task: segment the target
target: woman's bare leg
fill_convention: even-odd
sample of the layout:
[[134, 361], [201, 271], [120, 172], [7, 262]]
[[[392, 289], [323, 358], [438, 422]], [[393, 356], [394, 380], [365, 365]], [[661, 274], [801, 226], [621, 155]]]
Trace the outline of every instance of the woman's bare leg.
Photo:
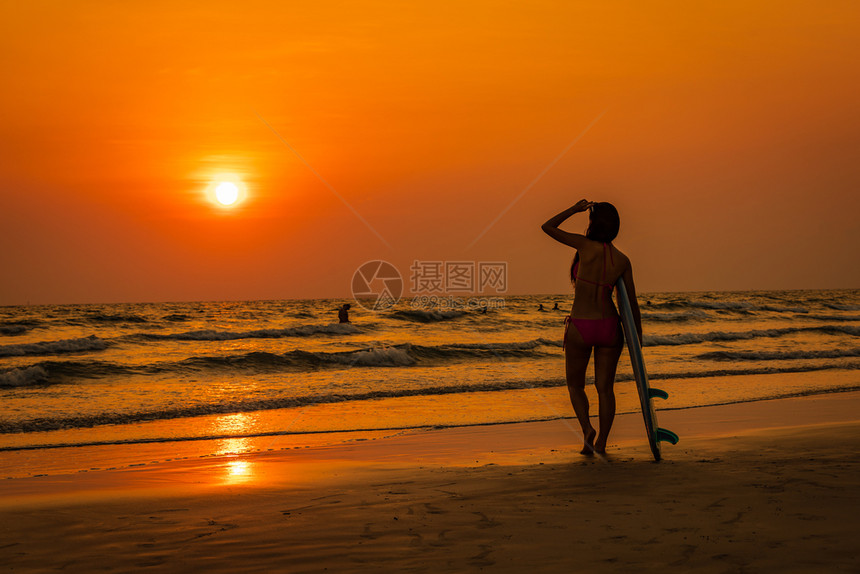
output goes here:
[[595, 347], [594, 352], [595, 374], [595, 386], [598, 392], [599, 404], [599, 433], [594, 444], [595, 451], [601, 454], [605, 453], [606, 446], [611, 428], [614, 421], [616, 409], [616, 402], [614, 392], [614, 382], [618, 363], [622, 349], [622, 345], [610, 347]]
[[571, 403], [582, 429], [584, 444], [580, 454], [593, 455], [596, 432], [591, 424], [589, 414], [589, 403], [585, 390], [585, 376], [591, 353], [591, 347], [585, 345], [575, 327], [571, 326], [568, 330], [565, 343], [565, 355], [566, 377]]

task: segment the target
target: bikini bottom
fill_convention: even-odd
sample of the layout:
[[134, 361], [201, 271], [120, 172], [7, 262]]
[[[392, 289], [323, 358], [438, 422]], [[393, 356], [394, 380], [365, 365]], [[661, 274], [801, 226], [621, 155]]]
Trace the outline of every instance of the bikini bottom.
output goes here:
[[618, 338], [619, 320], [617, 317], [613, 317], [598, 319], [588, 319], [574, 318], [569, 316], [565, 318], [565, 328], [563, 348], [566, 344], [567, 332], [571, 323], [576, 328], [583, 340], [586, 346], [593, 347], [611, 347], [617, 345]]

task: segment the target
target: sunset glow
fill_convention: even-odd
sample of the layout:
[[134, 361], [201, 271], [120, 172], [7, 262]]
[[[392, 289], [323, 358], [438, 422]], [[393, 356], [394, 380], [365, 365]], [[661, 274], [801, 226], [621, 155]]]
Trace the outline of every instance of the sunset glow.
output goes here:
[[[565, 2], [511, 3], [500, 9], [489, 3], [290, 3], [264, 0], [247, 9], [223, 3], [183, 2], [181, 11], [160, 3], [98, 3], [86, 5], [42, 0], [9, 4], [4, 15], [0, 69], [11, 87], [0, 94], [1, 225], [16, 247], [0, 251], [0, 265], [10, 276], [0, 287], [0, 304], [345, 296], [354, 272], [365, 261], [384, 259], [403, 270], [416, 259], [508, 261], [511, 293], [565, 292], [570, 288], [561, 269], [571, 258], [565, 248], [548, 244], [538, 226], [551, 215], [584, 197], [616, 203], [623, 221], [617, 245], [637, 261], [637, 286], [644, 291], [850, 287], [860, 282], [860, 268], [835, 264], [856, 258], [860, 176], [857, 154], [860, 43], [860, 3], [724, 2], [714, 4]], [[822, 207], [828, 219], [811, 218], [802, 205]], [[231, 29], [230, 42], [223, 42], [213, 31]], [[582, 231], [586, 223], [574, 220], [569, 229]]]

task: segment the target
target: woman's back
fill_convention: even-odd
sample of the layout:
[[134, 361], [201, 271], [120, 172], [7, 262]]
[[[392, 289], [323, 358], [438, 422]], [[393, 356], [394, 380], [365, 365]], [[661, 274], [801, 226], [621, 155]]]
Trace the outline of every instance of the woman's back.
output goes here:
[[610, 243], [588, 240], [578, 249], [579, 258], [574, 268], [575, 281], [574, 300], [571, 317], [595, 319], [617, 316], [618, 314], [611, 296], [614, 286], [630, 265], [627, 257]]

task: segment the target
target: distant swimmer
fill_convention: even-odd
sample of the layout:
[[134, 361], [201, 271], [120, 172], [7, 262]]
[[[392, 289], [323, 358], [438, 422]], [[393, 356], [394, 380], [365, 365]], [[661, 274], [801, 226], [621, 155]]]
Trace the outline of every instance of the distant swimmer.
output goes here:
[[350, 323], [349, 318], [349, 310], [352, 306], [350, 304], [346, 303], [339, 309], [338, 313], [339, 323]]
[[560, 310], [559, 308], [559, 304], [560, 303], [556, 302], [554, 304], [553, 310]]
[[[612, 299], [612, 291], [619, 278], [623, 277], [635, 324], [641, 341], [642, 327], [630, 260], [612, 244], [619, 231], [620, 219], [615, 206], [604, 202], [591, 202], [584, 199], [549, 219], [542, 227], [543, 231], [557, 241], [576, 250], [570, 270], [570, 278], [574, 285], [574, 300], [572, 312], [565, 320], [564, 342], [566, 377], [571, 402], [585, 438], [581, 454], [604, 453], [616, 410], [614, 387], [616, 370], [624, 341], [618, 312]], [[594, 429], [589, 416], [589, 402], [585, 390], [586, 371], [592, 352], [594, 357], [594, 385], [597, 391], [599, 406], [599, 430]], [[572, 215], [588, 211], [589, 223], [585, 235], [561, 230], [559, 226]]]
[[539, 305], [538, 311], [546, 311], [546, 310], [541, 302]]

